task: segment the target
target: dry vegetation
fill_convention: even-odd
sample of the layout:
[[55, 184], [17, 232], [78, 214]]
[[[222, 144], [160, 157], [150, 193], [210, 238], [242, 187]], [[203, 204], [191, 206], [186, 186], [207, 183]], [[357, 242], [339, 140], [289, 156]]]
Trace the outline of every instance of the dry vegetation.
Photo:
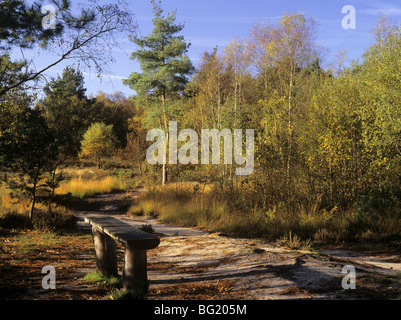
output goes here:
[[122, 183], [114, 177], [106, 177], [99, 180], [86, 180], [81, 178], [73, 179], [67, 182], [61, 184], [60, 187], [55, 190], [55, 194], [66, 194], [70, 193], [74, 197], [82, 198], [92, 196], [96, 194], [110, 193], [114, 191], [123, 189], [122, 187]]
[[352, 241], [376, 241], [396, 239], [401, 236], [401, 221], [396, 217], [389, 215], [383, 215], [378, 219], [373, 220], [372, 217], [362, 218], [351, 211], [341, 213], [334, 210], [328, 211], [319, 207], [319, 203], [315, 203], [308, 207], [300, 207], [296, 212], [288, 213], [285, 208], [275, 207], [271, 209], [263, 208], [246, 208], [235, 205], [239, 202], [244, 203], [252, 199], [252, 192], [237, 194], [231, 190], [222, 189], [217, 185], [202, 185], [194, 183], [172, 183], [167, 185], [151, 188], [131, 206], [128, 212], [131, 216], [144, 215], [158, 217], [161, 221], [194, 227], [198, 227], [235, 236], [254, 237], [260, 237], [271, 240], [280, 239], [294, 247], [308, 246], [312, 244], [340, 243]]
[[[79, 232], [73, 229], [66, 229], [68, 219], [53, 222], [57, 228], [49, 228], [52, 222], [41, 203], [39, 205], [34, 226], [20, 219], [25, 214], [17, 214], [11, 219], [4, 214], [0, 220], [0, 274], [3, 285], [0, 285], [0, 298], [11, 299], [98, 299], [105, 300], [125, 298], [120, 279], [108, 279], [92, 271], [96, 269], [93, 248], [93, 243], [89, 231]], [[228, 195], [223, 192], [218, 185], [190, 183], [172, 183], [165, 186], [152, 187], [147, 185], [147, 190], [129, 209], [130, 214], [134, 216], [144, 214], [158, 218], [162, 221], [212, 230], [221, 234], [248, 237], [261, 237], [265, 240], [249, 240], [245, 254], [255, 259], [260, 256], [261, 261], [258, 265], [262, 267], [266, 265], [265, 259], [270, 255], [263, 249], [259, 249], [267, 239], [281, 239], [278, 243], [291, 248], [304, 248], [317, 244], [340, 243], [346, 238], [341, 235], [349, 235], [349, 217], [342, 217], [338, 220], [335, 212], [326, 212], [317, 209], [302, 213], [292, 220], [280, 210], [268, 215], [258, 208], [247, 213], [233, 206], [232, 202], [226, 201]], [[149, 252], [149, 273], [163, 277], [165, 273], [172, 272], [177, 277], [202, 277], [225, 265], [232, 266], [239, 262], [238, 257], [232, 256], [234, 239], [206, 237], [198, 240], [171, 237], [163, 240], [165, 245]], [[151, 285], [148, 298], [152, 300], [157, 299], [208, 299], [247, 299], [249, 292], [243, 288], [238, 288], [238, 282], [229, 278], [222, 280], [217, 277], [210, 280], [201, 280], [191, 283], [170, 283]], [[358, 283], [363, 290], [363, 297], [398, 298], [396, 290], [399, 285], [399, 274], [391, 278], [387, 276], [363, 276]], [[102, 171], [91, 173], [92, 169], [70, 169], [65, 171], [69, 181], [81, 180], [83, 184], [93, 181], [113, 181], [111, 173]], [[40, 286], [42, 274], [38, 272], [45, 264], [57, 267], [57, 291], [43, 291]], [[282, 291], [280, 297], [286, 296], [295, 297], [322, 293], [293, 285]], [[227, 247], [219, 251], [219, 258], [213, 253], [213, 260], [202, 259], [203, 250], [212, 250], [213, 246], [222, 245], [223, 241]], [[54, 207], [57, 216], [70, 216], [68, 210], [59, 205]], [[118, 252], [120, 269], [123, 261], [123, 248], [119, 245]], [[186, 260], [200, 259], [200, 263], [185, 264]], [[180, 251], [172, 255], [166, 252], [175, 248]], [[91, 202], [91, 198], [85, 195], [81, 201]], [[281, 269], [277, 271], [277, 277], [282, 277]], [[379, 288], [388, 295], [376, 292]], [[8, 199], [5, 190], [3, 190], [4, 199]], [[324, 290], [335, 290], [329, 286]], [[71, 193], [72, 189], [65, 190]]]

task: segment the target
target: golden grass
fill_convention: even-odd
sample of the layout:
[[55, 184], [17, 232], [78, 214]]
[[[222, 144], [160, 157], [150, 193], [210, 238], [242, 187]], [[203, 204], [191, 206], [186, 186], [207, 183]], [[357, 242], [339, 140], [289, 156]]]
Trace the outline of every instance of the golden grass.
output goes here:
[[[335, 209], [328, 211], [321, 209], [315, 204], [305, 207], [299, 207], [296, 213], [289, 213], [284, 209], [276, 207], [272, 209], [244, 206], [240, 206], [233, 200], [240, 196], [240, 201], [246, 198], [250, 199], [252, 194], [245, 193], [240, 189], [235, 191], [221, 190], [218, 186], [189, 183], [173, 183], [168, 185], [151, 188], [129, 208], [129, 214], [134, 215], [144, 214], [158, 217], [161, 221], [187, 226], [204, 228], [214, 232], [221, 232], [237, 236], [265, 237], [273, 240], [281, 239], [291, 233], [291, 239], [297, 239], [304, 241], [315, 238], [317, 232], [316, 240], [335, 239], [341, 242], [347, 235], [347, 219], [337, 213]], [[319, 236], [319, 231], [325, 237]], [[238, 196], [235, 192], [240, 192]]]
[[13, 212], [21, 214], [24, 214], [28, 212], [30, 208], [31, 201], [27, 198], [18, 199], [13, 197], [9, 194], [2, 194], [0, 198], [0, 208], [5, 209], [9, 212]]
[[198, 227], [218, 231], [225, 231], [237, 228], [238, 220], [238, 216], [232, 212], [232, 210], [225, 199], [221, 197], [211, 185], [207, 185], [185, 182], [183, 183], [174, 183], [163, 186], [159, 186], [148, 190], [145, 196], [132, 205], [128, 212], [131, 215], [142, 215], [157, 216], [161, 221], [175, 223], [186, 226]]
[[61, 184], [55, 191], [56, 194], [66, 194], [71, 193], [72, 196], [81, 198], [97, 194], [104, 193], [109, 193], [118, 190], [122, 190], [124, 186], [123, 183], [116, 178], [112, 177], [105, 177], [98, 180], [85, 180], [81, 178], [75, 178]]
[[1, 212], [5, 213], [10, 212], [14, 212], [20, 214], [24, 214], [28, 212], [29, 212], [31, 201], [29, 198], [23, 197], [20, 199], [16, 198], [11, 195], [11, 191], [3, 185], [3, 186], [0, 187], [0, 206]]

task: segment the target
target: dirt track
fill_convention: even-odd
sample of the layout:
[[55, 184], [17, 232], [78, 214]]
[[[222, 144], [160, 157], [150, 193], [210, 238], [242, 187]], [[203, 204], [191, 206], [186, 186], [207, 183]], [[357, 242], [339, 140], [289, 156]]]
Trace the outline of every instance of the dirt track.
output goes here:
[[[96, 212], [111, 215], [133, 225], [151, 224], [156, 232], [161, 238], [161, 245], [156, 249], [148, 252], [148, 277], [150, 281], [149, 299], [243, 299], [247, 300], [296, 299], [384, 299], [401, 298], [401, 261], [399, 253], [361, 253], [336, 249], [297, 251], [253, 239], [237, 239], [193, 229], [163, 224], [153, 219], [141, 218], [132, 219], [121, 213], [118, 207], [118, 195], [94, 198], [93, 203], [103, 203], [108, 200], [109, 206], [102, 205]], [[356, 268], [356, 290], [346, 290], [342, 289], [342, 280], [345, 275], [341, 271], [346, 264]], [[78, 212], [81, 215], [95, 212]]]

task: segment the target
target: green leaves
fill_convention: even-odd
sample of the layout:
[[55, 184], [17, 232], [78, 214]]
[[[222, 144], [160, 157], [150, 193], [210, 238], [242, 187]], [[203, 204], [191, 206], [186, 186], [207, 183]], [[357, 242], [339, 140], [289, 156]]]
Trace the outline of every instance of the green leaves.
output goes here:
[[141, 67], [142, 73], [133, 73], [124, 83], [137, 92], [139, 98], [144, 102], [145, 99], [149, 99], [161, 101], [173, 100], [177, 98], [178, 94], [182, 94], [188, 81], [187, 77], [192, 73], [193, 69], [192, 63], [186, 54], [189, 46], [182, 36], [176, 34], [183, 30], [184, 25], [175, 23], [176, 15], [175, 11], [163, 17], [163, 11], [159, 2], [152, 1], [154, 14], [153, 24], [154, 28], [151, 34], [143, 37], [135, 37], [130, 39], [139, 46], [138, 50], [132, 53], [132, 59], [139, 61]]
[[90, 103], [85, 95], [84, 80], [82, 73], [70, 67], [66, 67], [63, 72], [62, 76], [52, 80], [48, 84], [44, 89], [46, 96], [37, 106], [38, 109], [43, 109], [43, 113], [49, 125], [55, 133], [62, 156], [65, 158], [76, 156], [80, 148], [80, 141], [84, 132], [89, 126], [88, 122], [90, 107]]
[[89, 128], [84, 135], [81, 144], [82, 146], [80, 156], [83, 158], [89, 158], [95, 160], [99, 168], [101, 167], [101, 158], [111, 156], [115, 151], [116, 139], [114, 134], [112, 125], [107, 126], [103, 123], [93, 123]]

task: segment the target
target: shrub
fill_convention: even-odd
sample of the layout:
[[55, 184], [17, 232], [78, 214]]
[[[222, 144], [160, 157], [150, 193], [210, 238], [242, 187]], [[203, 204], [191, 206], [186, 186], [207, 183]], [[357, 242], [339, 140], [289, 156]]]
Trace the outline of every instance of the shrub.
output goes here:
[[152, 225], [150, 224], [143, 224], [139, 229], [143, 231], [148, 233], [153, 234], [155, 233], [155, 231]]
[[31, 222], [28, 215], [16, 213], [14, 212], [9, 212], [0, 217], [0, 227], [6, 229], [22, 229], [31, 228], [32, 226]]
[[141, 206], [137, 204], [132, 204], [128, 210], [127, 214], [130, 216], [142, 216], [144, 215], [144, 211]]
[[0, 219], [0, 227], [7, 229], [26, 229], [31, 228], [52, 231], [59, 231], [65, 228], [73, 227], [76, 222], [76, 217], [72, 214], [64, 212], [55, 212], [51, 215], [48, 213], [41, 210], [36, 210], [32, 218], [32, 221], [30, 220], [28, 215], [11, 212], [4, 214]]
[[381, 190], [374, 190], [371, 194], [359, 196], [355, 204], [355, 211], [352, 217], [349, 221], [348, 230], [353, 239], [360, 240], [377, 240], [384, 239], [401, 238], [401, 204], [399, 198], [392, 192], [386, 189]]
[[32, 221], [33, 227], [36, 229], [46, 230], [53, 231], [59, 231], [64, 229], [69, 228], [74, 226], [76, 222], [76, 218], [73, 214], [62, 212], [53, 212], [52, 214], [42, 211], [36, 211], [33, 216]]

